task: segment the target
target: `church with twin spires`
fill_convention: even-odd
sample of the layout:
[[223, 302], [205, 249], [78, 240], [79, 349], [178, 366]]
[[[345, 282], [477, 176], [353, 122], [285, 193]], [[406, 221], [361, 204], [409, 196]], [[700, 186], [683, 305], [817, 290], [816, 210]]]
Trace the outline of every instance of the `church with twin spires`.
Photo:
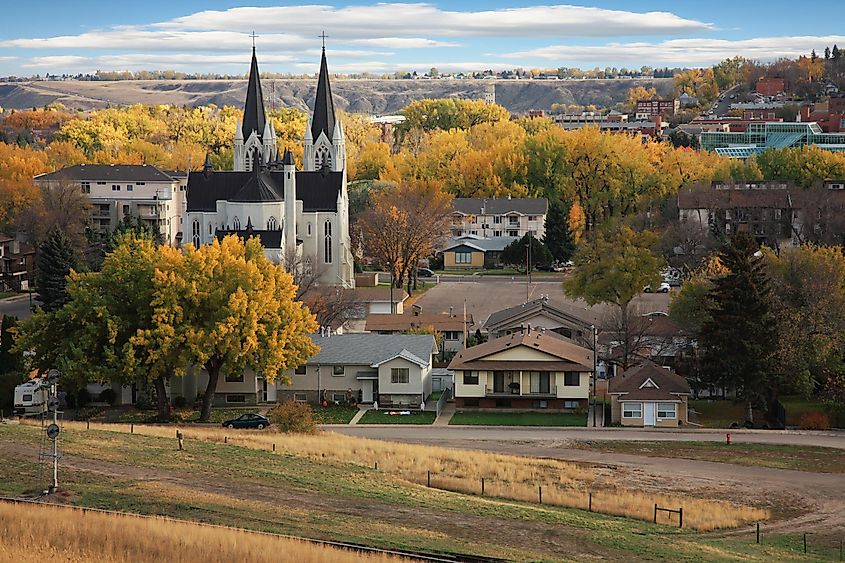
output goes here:
[[310, 265], [311, 271], [317, 273], [321, 284], [354, 287], [353, 260], [349, 235], [349, 204], [347, 188], [345, 139], [342, 124], [335, 114], [324, 46], [322, 55], [313, 112], [305, 132], [302, 170], [297, 170], [293, 155], [287, 147], [279, 147], [272, 121], [265, 112], [256, 54], [253, 48], [243, 119], [234, 132], [234, 166], [232, 171], [214, 171], [208, 158], [202, 171], [190, 173], [187, 186], [187, 202], [183, 241], [199, 246], [231, 234], [247, 238], [254, 236], [261, 240], [267, 256], [276, 263]]

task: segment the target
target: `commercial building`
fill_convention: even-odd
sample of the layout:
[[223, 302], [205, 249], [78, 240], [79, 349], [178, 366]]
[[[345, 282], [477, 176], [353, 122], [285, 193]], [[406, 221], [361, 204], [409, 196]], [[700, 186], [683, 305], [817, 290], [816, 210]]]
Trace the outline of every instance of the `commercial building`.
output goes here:
[[160, 232], [168, 244], [178, 246], [182, 240], [182, 219], [185, 201], [185, 185], [176, 179], [152, 165], [112, 165], [80, 164], [34, 177], [35, 183], [43, 189], [61, 189], [68, 186], [78, 186], [91, 200], [91, 224], [94, 229], [105, 232], [112, 232], [122, 219], [131, 217], [139, 220]]
[[500, 256], [504, 249], [519, 238], [515, 236], [482, 237], [477, 235], [466, 235], [449, 240], [444, 248], [443, 253], [444, 270], [459, 270], [488, 269], [501, 267]]
[[845, 151], [845, 133], [825, 133], [817, 123], [767, 122], [750, 122], [745, 132], [703, 132], [700, 137], [702, 148], [733, 158], [743, 159], [759, 153], [768, 148], [782, 148], [815, 145], [826, 150], [835, 151]]
[[636, 106], [636, 120], [650, 120], [657, 116], [670, 117], [679, 111], [681, 102], [677, 99], [654, 99], [650, 100], [638, 100]]

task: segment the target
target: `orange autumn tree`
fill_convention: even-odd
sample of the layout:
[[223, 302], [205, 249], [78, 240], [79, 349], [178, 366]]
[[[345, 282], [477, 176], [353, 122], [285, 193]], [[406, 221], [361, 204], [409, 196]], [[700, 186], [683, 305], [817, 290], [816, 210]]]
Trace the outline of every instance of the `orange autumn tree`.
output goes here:
[[0, 142], [0, 227], [12, 221], [24, 210], [29, 208], [39, 200], [39, 193], [33, 182], [33, 176], [50, 171], [46, 155], [43, 151], [37, 151], [29, 147], [21, 147]]
[[428, 256], [440, 247], [449, 232], [452, 197], [441, 189], [438, 183], [426, 180], [408, 180], [372, 194], [372, 207], [364, 213], [359, 221], [361, 227], [365, 252], [391, 269], [396, 287], [401, 287], [407, 278], [410, 291], [410, 281], [419, 260]]

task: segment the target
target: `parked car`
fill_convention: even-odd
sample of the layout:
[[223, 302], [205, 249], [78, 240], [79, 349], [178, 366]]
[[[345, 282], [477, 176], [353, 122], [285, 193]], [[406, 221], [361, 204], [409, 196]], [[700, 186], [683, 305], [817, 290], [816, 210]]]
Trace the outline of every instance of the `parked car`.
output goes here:
[[[662, 293], [667, 293], [670, 291], [670, 287], [669, 283], [662, 282], [659, 287], [656, 291]], [[650, 285], [648, 285], [643, 288], [643, 292], [648, 293], [655, 292]]]
[[231, 429], [238, 429], [255, 428], [261, 430], [271, 425], [269, 419], [262, 415], [247, 413], [233, 419], [222, 422], [222, 426]]
[[431, 269], [427, 268], [418, 268], [417, 271], [417, 277], [422, 278], [434, 277], [434, 273]]

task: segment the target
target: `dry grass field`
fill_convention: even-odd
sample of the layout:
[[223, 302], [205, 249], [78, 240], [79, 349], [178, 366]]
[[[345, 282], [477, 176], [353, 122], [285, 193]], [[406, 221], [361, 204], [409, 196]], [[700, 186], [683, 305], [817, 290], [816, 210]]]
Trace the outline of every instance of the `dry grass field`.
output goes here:
[[0, 505], [0, 561], [23, 563], [61, 562], [110, 563], [156, 563], [164, 561], [172, 563], [227, 563], [235, 561], [248, 561], [252, 563], [275, 563], [281, 561], [305, 563], [397, 562], [408, 559], [386, 555], [374, 555], [344, 550], [258, 533], [155, 518], [100, 513], [58, 506], [42, 505]]
[[[684, 527], [704, 531], [737, 527], [747, 523], [769, 519], [767, 510], [716, 500], [702, 499], [686, 496], [648, 493], [617, 488], [608, 477], [595, 469], [557, 460], [521, 457], [487, 452], [456, 450], [431, 446], [403, 444], [325, 433], [314, 435], [290, 435], [268, 432], [222, 430], [208, 427], [188, 427], [182, 429], [186, 440], [199, 440], [216, 443], [223, 442], [268, 451], [313, 459], [322, 459], [370, 467], [416, 484], [427, 484], [430, 470], [432, 487], [461, 493], [480, 494], [482, 477], [486, 496], [530, 502], [540, 502], [540, 486], [544, 504], [573, 508], [587, 509], [592, 491], [592, 510], [601, 513], [652, 521], [655, 502], [662, 507], [684, 507]], [[92, 425], [91, 430], [106, 430], [172, 438], [175, 432], [174, 426]], [[678, 524], [677, 516], [660, 512], [658, 523]], [[85, 423], [67, 423], [68, 427], [78, 430], [87, 428]]]

